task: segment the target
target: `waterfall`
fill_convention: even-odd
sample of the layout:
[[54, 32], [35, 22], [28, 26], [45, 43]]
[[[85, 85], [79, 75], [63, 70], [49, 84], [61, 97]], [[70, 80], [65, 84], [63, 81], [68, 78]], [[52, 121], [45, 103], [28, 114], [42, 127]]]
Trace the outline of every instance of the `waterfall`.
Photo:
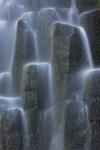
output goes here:
[[[100, 69], [98, 68], [94, 68], [94, 64], [92, 56], [91, 48], [87, 34], [85, 30], [80, 23], [80, 15], [75, 0], [72, 0], [70, 8], [64, 10], [64, 16], [63, 18], [59, 12], [59, 7], [51, 7], [53, 4], [56, 5], [56, 0], [48, 1], [50, 0], [40, 0], [39, 8], [38, 6], [35, 11], [32, 9], [33, 3], [37, 6], [37, 1], [33, 2], [29, 0], [29, 3], [23, 0], [22, 1], [16, 0], [1, 0], [0, 3], [0, 110], [3, 112], [7, 111], [7, 113], [11, 111], [16, 112], [17, 109], [20, 113], [22, 121], [23, 135], [24, 150], [32, 150], [31, 146], [29, 146], [33, 144], [30, 134], [31, 134], [29, 119], [35, 116], [28, 116], [30, 115], [29, 111], [33, 111], [38, 114], [43, 114], [43, 120], [42, 124], [45, 126], [49, 121], [49, 115], [51, 120], [51, 125], [50, 123], [51, 128], [50, 135], [51, 135], [49, 143], [50, 143], [47, 150], [63, 150], [64, 144], [64, 121], [59, 122], [59, 115], [60, 111], [64, 111], [67, 104], [68, 107], [69, 103], [64, 102], [62, 108], [60, 108], [64, 110], [59, 110], [56, 100], [55, 87], [55, 82], [54, 67], [57, 68], [57, 66], [53, 66], [53, 50], [52, 44], [53, 44], [51, 36], [52, 36], [52, 24], [57, 22], [62, 23], [71, 27], [78, 30], [81, 38], [85, 56], [85, 60], [87, 61], [87, 65], [89, 69], [85, 71], [85, 76], [92, 71]], [[19, 65], [18, 68], [21, 68], [21, 73], [16, 71], [17, 75], [21, 76], [21, 84], [22, 88], [18, 87], [20, 89], [20, 93], [16, 96], [13, 89], [13, 83], [13, 71], [14, 63], [16, 52], [16, 47], [18, 27], [18, 23], [21, 19], [24, 22], [28, 29], [25, 29], [25, 33], [29, 31], [32, 35], [32, 39], [33, 48], [29, 42], [27, 47], [27, 42], [23, 33], [23, 40], [26, 47], [24, 48], [23, 52], [20, 52], [20, 56], [16, 56], [23, 60], [22, 64]], [[75, 93], [75, 98], [80, 105], [79, 111], [81, 112], [83, 121], [84, 123], [85, 117], [89, 125], [88, 114], [88, 109], [86, 105], [84, 109], [84, 102], [82, 101], [83, 97], [82, 92], [80, 97], [76, 98], [79, 93]], [[30, 102], [32, 98], [36, 107], [28, 109], [25, 105], [25, 97], [27, 100], [27, 97], [31, 99], [26, 101]], [[23, 86], [22, 84], [27, 84], [24, 90], [24, 97], [21, 92]], [[27, 77], [32, 78], [29, 82], [30, 86], [27, 91], [28, 81]], [[34, 95], [28, 94], [29, 90], [33, 90]], [[29, 60], [30, 58], [27, 61], [27, 55], [34, 59]], [[31, 77], [30, 68], [33, 73]], [[30, 55], [28, 51], [33, 51]], [[86, 116], [83, 115], [86, 110]], [[27, 96], [34, 96], [31, 98]], [[80, 91], [84, 91], [81, 88]], [[26, 4], [29, 5], [31, 6], [26, 6]], [[37, 85], [35, 85], [35, 80], [36, 82]], [[46, 21], [48, 21], [46, 26]], [[0, 116], [2, 116], [1, 112]], [[21, 46], [20, 51], [21, 51]]]

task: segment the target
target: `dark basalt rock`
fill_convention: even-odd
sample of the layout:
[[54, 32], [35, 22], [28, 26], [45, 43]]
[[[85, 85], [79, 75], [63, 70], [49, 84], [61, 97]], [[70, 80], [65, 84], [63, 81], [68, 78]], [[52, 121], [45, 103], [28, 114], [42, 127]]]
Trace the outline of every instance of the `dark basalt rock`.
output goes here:
[[27, 26], [23, 20], [19, 20], [17, 27], [17, 35], [16, 44], [14, 57], [13, 64], [12, 72], [13, 76], [13, 87], [15, 95], [19, 95], [20, 93], [20, 86], [22, 74], [23, 65], [26, 63], [35, 59], [34, 52], [34, 41], [32, 33]]
[[68, 86], [67, 90], [68, 88], [67, 92], [68, 90], [68, 95], [69, 99], [71, 95], [76, 92], [77, 94], [77, 92], [80, 93], [80, 92], [83, 88], [83, 81], [82, 72], [81, 72], [84, 68], [89, 67], [89, 63], [87, 57], [86, 51], [84, 46], [85, 42], [84, 44], [82, 37], [83, 36], [79, 28], [74, 28], [74, 31], [71, 37], [70, 37], [69, 58], [69, 64], [68, 79], [67, 88]]
[[37, 64], [32, 63], [34, 64], [29, 64], [29, 66], [24, 67], [24, 70], [22, 80], [23, 80], [22, 83], [22, 95], [25, 97], [23, 97], [25, 104], [24, 104], [26, 109], [32, 108], [33, 109], [37, 109], [39, 110], [50, 107], [50, 103], [49, 86], [49, 68], [48, 64], [40, 64], [40, 66], [37, 62]]
[[65, 137], [64, 144], [64, 150], [74, 150], [72, 149], [79, 150], [77, 149], [81, 150], [84, 150], [89, 148], [89, 136], [90, 132], [89, 127], [87, 115], [87, 110], [85, 109], [85, 105], [81, 102], [83, 101], [73, 100], [69, 102], [68, 102], [66, 106], [65, 117], [65, 126], [64, 133]]
[[78, 28], [73, 27], [69, 25], [59, 22], [54, 24], [53, 34], [53, 51], [52, 56], [53, 66], [54, 78], [55, 92], [57, 96], [57, 103], [59, 103], [59, 101], [63, 103], [63, 100], [66, 99], [66, 95], [68, 97], [70, 97], [74, 91], [74, 93], [80, 91], [82, 88], [82, 79], [80, 75], [80, 69], [82, 69], [87, 66], [86, 54], [84, 54], [83, 42], [81, 36], [81, 34]]
[[38, 83], [37, 78], [36, 66], [30, 65], [32, 66], [30, 66], [24, 70], [23, 69], [22, 84], [22, 94], [24, 102], [24, 105], [25, 109], [30, 109], [30, 108], [34, 110], [35, 109], [37, 109], [37, 103], [38, 99], [37, 92], [37, 81]]
[[94, 64], [95, 66], [99, 66], [100, 64], [100, 58], [99, 60], [100, 56], [100, 51], [99, 53], [100, 47], [100, 43], [99, 45], [100, 41], [100, 30], [99, 26], [100, 22], [100, 11], [98, 10], [90, 12], [86, 13], [83, 13], [85, 14], [81, 16], [81, 20], [82, 24], [84, 27], [87, 33], [90, 43], [92, 53], [93, 61], [94, 59]]
[[[24, 107], [28, 115], [29, 122], [29, 126], [31, 143], [31, 148], [35, 150], [47, 150], [49, 147], [51, 136], [51, 125], [50, 127], [51, 121], [51, 114], [50, 114], [46, 116], [45, 109], [48, 105], [46, 105], [48, 101], [49, 103], [48, 82], [48, 65], [40, 65], [40, 66], [33, 63], [28, 66], [24, 67], [23, 77], [22, 86], [22, 94], [24, 102]], [[42, 71], [44, 72], [41, 72]]]
[[51, 46], [52, 40], [51, 36], [52, 32], [52, 26], [51, 28], [52, 23], [58, 20], [58, 15], [55, 9], [56, 8], [44, 8], [46, 9], [41, 9], [39, 12], [37, 17], [38, 17], [37, 21], [38, 35], [38, 41], [40, 56], [40, 60], [44, 61], [48, 61], [50, 60], [51, 52]]
[[31, 149], [38, 150], [36, 149], [41, 150], [45, 150], [49, 149], [51, 138], [51, 128], [52, 130], [51, 123], [52, 123], [51, 118], [51, 114], [50, 114], [45, 117], [45, 113], [44, 112], [40, 112], [36, 110], [30, 109], [27, 110], [29, 120], [29, 124], [30, 128], [29, 127], [30, 135], [30, 140], [31, 146], [30, 144]]
[[[11, 74], [9, 72], [6, 72], [2, 74], [1, 72], [0, 83], [0, 95], [1, 95], [4, 96], [2, 95], [10, 96], [11, 94]], [[5, 90], [4, 91], [4, 89], [5, 89]]]
[[10, 109], [6, 111], [2, 114], [0, 124], [0, 140], [1, 150], [22, 150], [24, 145], [23, 140], [23, 134], [22, 119], [21, 114], [19, 109]]
[[63, 103], [65, 98], [66, 98], [67, 94], [67, 83], [68, 79], [67, 77], [69, 76], [67, 76], [69, 69], [69, 61], [70, 41], [70, 37], [72, 33], [73, 29], [73, 28], [65, 24], [58, 22], [56, 22], [53, 27], [52, 39], [53, 39], [52, 47], [53, 49], [52, 56], [52, 60], [53, 68], [54, 78], [55, 92], [54, 92], [56, 96], [56, 103], [57, 101], [58, 105], [62, 105], [60, 104]]
[[87, 103], [88, 107], [89, 114], [89, 118], [91, 130], [91, 150], [93, 150], [100, 149], [100, 143], [99, 145], [100, 141], [100, 71], [98, 70], [93, 70], [95, 71], [90, 71], [87, 76], [85, 84], [85, 98], [84, 98]]

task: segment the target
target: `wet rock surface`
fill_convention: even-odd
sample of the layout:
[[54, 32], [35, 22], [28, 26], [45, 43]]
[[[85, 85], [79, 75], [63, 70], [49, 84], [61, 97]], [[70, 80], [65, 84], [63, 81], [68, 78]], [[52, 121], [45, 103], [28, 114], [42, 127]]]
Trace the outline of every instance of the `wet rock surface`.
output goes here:
[[67, 90], [69, 99], [71, 95], [76, 92], [77, 93], [78, 91], [79, 93], [81, 89], [82, 91], [83, 80], [81, 74], [82, 69], [83, 69], [89, 65], [87, 60], [86, 57], [87, 57], [86, 54], [87, 56], [86, 51], [86, 47], [84, 47], [84, 43], [82, 37], [83, 36], [82, 33], [79, 28], [77, 28], [73, 27], [73, 31], [74, 29], [73, 33], [70, 38], [69, 56], [69, 64], [68, 77]]
[[100, 52], [99, 51], [100, 47], [100, 43], [99, 45], [100, 41], [100, 30], [99, 26], [100, 22], [100, 11], [98, 10], [94, 10], [96, 11], [89, 12], [83, 15], [82, 14], [81, 21], [83, 26], [84, 26], [88, 36], [90, 43], [92, 55], [94, 62], [95, 66], [99, 66], [100, 64], [100, 58], [99, 60], [100, 56]]
[[59, 18], [57, 17], [59, 17], [55, 9], [56, 8], [44, 8], [46, 9], [41, 9], [39, 12], [37, 18], [38, 16], [37, 20], [38, 36], [38, 43], [40, 55], [40, 60], [43, 61], [49, 61], [51, 57], [51, 51], [52, 47], [51, 46], [52, 40], [51, 36], [52, 32], [52, 26], [53, 22], [57, 21]]
[[2, 114], [0, 124], [0, 140], [1, 150], [22, 150], [23, 148], [23, 134], [22, 119], [21, 114], [19, 109], [10, 109], [6, 111]]
[[[84, 44], [82, 40], [82, 34], [79, 29], [66, 24], [67, 23], [64, 23], [58, 22], [54, 24], [53, 35], [53, 43], [52, 41], [53, 47], [52, 57], [54, 74], [56, 92], [55, 92], [58, 97], [57, 100], [59, 103], [58, 99], [66, 99], [66, 96], [69, 97], [71, 96], [73, 92], [79, 92], [82, 87], [82, 82], [83, 82], [81, 77], [80, 74], [81, 69], [87, 66], [88, 64], [87, 60], [86, 59], [85, 60], [86, 56], [85, 50], [83, 46]], [[62, 102], [63, 104], [63, 101]]]
[[[30, 142], [25, 145], [30, 144], [28, 150], [43, 150], [62, 149], [63, 143], [64, 141], [64, 150], [100, 150], [100, 129], [99, 125], [100, 119], [100, 114], [99, 110], [100, 102], [99, 103], [100, 95], [100, 73], [96, 72], [89, 76], [85, 89], [85, 101], [88, 106], [88, 110], [85, 104], [81, 101], [83, 97], [81, 90], [83, 90], [83, 78], [81, 76], [80, 71], [88, 65], [86, 58], [86, 53], [83, 45], [87, 43], [82, 42], [82, 36], [79, 29], [75, 24], [78, 20], [71, 10], [72, 16], [72, 22], [75, 21], [74, 25], [67, 22], [68, 13], [69, 11], [70, 1], [64, 0], [27, 0], [23, 1], [18, 0], [18, 4], [14, 3], [7, 3], [3, 14], [0, 13], [0, 18], [5, 17], [3, 18], [8, 20], [4, 22], [0, 21], [0, 33], [3, 33], [6, 28], [6, 22], [7, 26], [11, 23], [16, 20], [21, 16], [21, 18], [18, 20], [15, 50], [12, 67], [13, 87], [12, 95], [19, 96], [21, 94], [23, 106], [27, 115], [28, 124], [29, 130]], [[1, 96], [0, 101], [0, 150], [24, 150], [24, 128], [22, 124], [23, 119], [20, 108], [12, 109], [8, 109], [10, 106], [8, 99], [4, 100]], [[85, 28], [87, 32], [92, 50], [93, 58], [96, 66], [99, 66], [100, 62], [99, 57], [99, 45], [100, 39], [99, 30], [99, 19], [100, 14], [99, 9], [95, 11], [87, 12], [82, 14], [80, 21]], [[97, 2], [93, 0], [75, 0], [80, 13], [86, 10], [92, 9], [97, 7]], [[4, 76], [0, 82], [0, 96], [2, 92], [4, 96], [7, 89], [9, 94], [10, 85], [8, 90], [8, 87], [10, 80]], [[2, 42], [6, 37], [1, 34], [1, 48], [5, 48], [7, 46], [2, 47]], [[77, 94], [81, 95], [81, 99], [77, 100], [75, 98]], [[4, 70], [3, 65], [9, 65], [1, 63], [0, 68]], [[25, 14], [21, 15], [25, 7]], [[51, 87], [53, 91], [51, 95], [50, 90]], [[62, 134], [64, 128], [64, 140]], [[50, 76], [53, 72], [53, 78]], [[5, 25], [4, 29], [1, 25]], [[14, 106], [18, 105], [14, 102]], [[57, 127], [53, 130], [55, 125]], [[2, 61], [4, 57], [0, 59]], [[5, 88], [5, 91], [1, 90]], [[50, 101], [52, 96], [52, 102]], [[89, 118], [87, 117], [89, 112]], [[65, 124], [63, 129], [63, 123]], [[67, 99], [67, 105], [66, 102], [66, 97]], [[7, 40], [8, 44], [9, 40]]]
[[[28, 116], [29, 121], [29, 125], [30, 129], [29, 130], [30, 134], [31, 146], [30, 144], [31, 149], [37, 150], [47, 150], [49, 146], [51, 137], [51, 125], [50, 127], [51, 119], [51, 114], [49, 114], [47, 115], [45, 111], [46, 111], [46, 103], [49, 101], [47, 92], [48, 93], [47, 87], [48, 89], [48, 84], [44, 84], [45, 86], [43, 87], [41, 86], [44, 82], [44, 76], [45, 78], [45, 83], [48, 82], [48, 78], [46, 77], [48, 74], [48, 66], [41, 66], [39, 70], [39, 66], [33, 63], [33, 65], [29, 65], [24, 71], [23, 73], [22, 92], [24, 102], [24, 106]], [[42, 73], [41, 75], [41, 67], [42, 69], [44, 68], [42, 67], [46, 68], [44, 70], [45, 71], [43, 75]], [[42, 84], [41, 80], [41, 76], [42, 75], [43, 79], [42, 80], [43, 82]], [[43, 92], [45, 91], [46, 93]], [[45, 88], [46, 86], [46, 90]]]
[[[63, 102], [67, 94], [66, 90], [67, 88], [67, 78], [68, 80], [67, 76], [69, 68], [69, 57], [70, 41], [70, 36], [72, 32], [72, 27], [69, 26], [65, 24], [58, 22], [59, 23], [55, 23], [53, 27], [53, 31], [54, 31], [52, 35], [53, 43], [52, 42], [53, 47], [52, 58], [53, 66], [54, 78], [55, 92], [54, 92], [57, 97], [56, 98], [57, 103]], [[62, 101], [59, 100], [63, 99], [62, 100]]]
[[89, 131], [90, 133], [89, 129], [87, 114], [85, 107], [85, 105], [81, 102], [77, 100], [71, 100], [73, 101], [69, 101], [66, 106], [65, 115], [65, 123], [64, 136], [65, 134], [64, 143], [64, 150], [69, 150], [69, 149], [71, 150], [76, 149], [74, 150], [78, 149], [82, 150], [90, 148], [88, 147], [89, 145], [88, 146], [89, 138]]
[[22, 75], [22, 71], [24, 64], [28, 62], [29, 61], [34, 60], [34, 42], [32, 34], [28, 27], [23, 20], [19, 20], [18, 24], [17, 33], [16, 45], [14, 57], [13, 64], [12, 72], [13, 74], [13, 81], [14, 81], [13, 83], [15, 95], [20, 94], [20, 84]]
[[91, 150], [93, 150], [100, 149], [100, 143], [99, 145], [100, 141], [100, 100], [99, 102], [100, 98], [100, 71], [91, 71], [88, 75], [86, 79], [85, 94], [85, 101], [87, 102], [89, 114], [89, 118], [91, 130]]
[[[25, 104], [26, 109], [29, 108], [37, 109], [42, 110], [40, 109], [48, 108], [48, 105], [50, 101], [49, 92], [49, 79], [48, 75], [49, 73], [49, 69], [48, 65], [44, 64], [38, 65], [38, 63], [36, 64], [33, 63], [33, 65], [30, 64], [28, 67], [24, 68], [23, 76], [22, 87], [22, 93], [24, 97], [23, 97]], [[45, 80], [45, 84], [44, 82]]]

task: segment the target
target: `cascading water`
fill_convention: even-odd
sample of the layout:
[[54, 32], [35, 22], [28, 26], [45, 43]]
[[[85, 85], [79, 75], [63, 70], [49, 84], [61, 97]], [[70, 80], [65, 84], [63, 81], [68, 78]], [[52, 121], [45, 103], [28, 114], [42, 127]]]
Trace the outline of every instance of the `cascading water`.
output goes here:
[[[6, 110], [9, 112], [11, 111], [15, 111], [15, 109], [18, 109], [20, 111], [22, 119], [22, 122], [24, 137], [24, 142], [27, 143], [27, 141], [29, 142], [27, 137], [24, 136], [27, 136], [28, 136], [28, 132], [27, 121], [26, 115], [23, 108], [21, 108], [22, 104], [21, 103], [21, 98], [19, 97], [15, 97], [13, 96], [12, 81], [12, 68], [14, 55], [16, 40], [16, 35], [18, 19], [22, 13], [24, 8], [25, 7], [16, 3], [18, 2], [12, 1], [1, 1], [0, 4], [0, 9], [1, 7], [0, 14], [0, 62], [1, 60], [0, 65], [0, 102], [1, 106], [0, 106], [3, 111]], [[24, 149], [26, 149], [25, 147]], [[28, 150], [28, 147], [27, 148]]]
[[[59, 116], [57, 116], [56, 112], [59, 111], [56, 107], [55, 97], [54, 92], [54, 79], [52, 65], [52, 55], [47, 58], [46, 60], [42, 61], [42, 54], [41, 56], [42, 50], [40, 45], [39, 47], [38, 35], [39, 37], [37, 25], [38, 27], [38, 22], [36, 18], [38, 16], [42, 13], [41, 12], [49, 10], [54, 12], [56, 14], [51, 24], [57, 21], [61, 23], [62, 19], [60, 15], [55, 8], [43, 8], [50, 4], [48, 2], [41, 0], [41, 7], [42, 9], [34, 13], [29, 10], [26, 9], [24, 5], [25, 5], [24, 2], [20, 3], [19, 1], [15, 0], [10, 1], [10, 0], [4, 2], [3, 0], [0, 3], [0, 58], [0, 103], [3, 110], [12, 111], [19, 110], [21, 115], [22, 121], [23, 132], [24, 146], [24, 150], [31, 150], [30, 145], [30, 140], [28, 119], [26, 113], [23, 108], [23, 103], [21, 102], [22, 98], [18, 95], [18, 97], [14, 97], [13, 89], [12, 84], [13, 84], [12, 75], [12, 70], [15, 52], [16, 38], [17, 28], [18, 22], [21, 18], [27, 25], [29, 30], [32, 34], [32, 36], [34, 44], [34, 51], [35, 59], [32, 61], [25, 64], [23, 66], [22, 70], [27, 70], [31, 65], [34, 69], [34, 65], [35, 66], [37, 70], [37, 77], [39, 81], [38, 94], [40, 94], [38, 99], [39, 103], [40, 109], [44, 109], [45, 106], [44, 117], [45, 118], [49, 115], [47, 114], [52, 114], [51, 116], [52, 120], [51, 127], [52, 128], [51, 133], [52, 135], [50, 140], [50, 144], [48, 148], [48, 150], [63, 150], [64, 140], [64, 134], [63, 132], [64, 124], [60, 124], [58, 120], [59, 120]], [[88, 38], [86, 33], [84, 29], [80, 24], [80, 16], [76, 4], [75, 0], [72, 0], [71, 5], [71, 6], [67, 12], [67, 16], [65, 21], [64, 19], [64, 23], [78, 29], [81, 37], [84, 49], [84, 52], [90, 69], [87, 71], [92, 71], [90, 70], [94, 69], [92, 56]], [[83, 111], [85, 111], [83, 107], [83, 102], [81, 102]], [[82, 118], [84, 121], [84, 117], [82, 113], [83, 118]], [[41, 104], [43, 103], [43, 99], [45, 104]], [[87, 108], [86, 106], [86, 111], [88, 112]], [[48, 31], [48, 33], [50, 29], [49, 27]], [[44, 120], [44, 124], [46, 123]], [[45, 46], [48, 47], [48, 45]], [[50, 42], [46, 43], [47, 44]], [[78, 100], [80, 99], [79, 97]], [[43, 108], [40, 107], [42, 106]]]

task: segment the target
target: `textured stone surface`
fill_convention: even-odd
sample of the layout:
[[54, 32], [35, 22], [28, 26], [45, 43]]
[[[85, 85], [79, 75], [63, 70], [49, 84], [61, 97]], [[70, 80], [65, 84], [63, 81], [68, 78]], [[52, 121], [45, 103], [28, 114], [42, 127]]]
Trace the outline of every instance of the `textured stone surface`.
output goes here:
[[63, 100], [71, 96], [74, 91], [74, 93], [80, 91], [82, 87], [82, 79], [80, 75], [80, 69], [84, 68], [86, 65], [87, 64], [86, 57], [83, 46], [83, 44], [81, 36], [79, 29], [77, 29], [73, 27], [66, 24], [64, 24], [60, 22], [56, 23], [55, 23], [53, 31], [54, 31], [52, 35], [53, 35], [53, 49], [52, 56], [53, 66], [54, 78], [55, 92], [57, 96], [56, 99], [57, 99], [57, 103], [63, 103]]
[[38, 46], [39, 45], [40, 58], [42, 61], [46, 61], [44, 60], [48, 61], [50, 59], [51, 53], [51, 43], [52, 41], [51, 36], [52, 28], [51, 26], [54, 21], [58, 20], [58, 15], [55, 9], [53, 8], [44, 8], [46, 9], [41, 9], [38, 14], [38, 24], [37, 22], [38, 26], [37, 24], [38, 32], [38, 41], [39, 39], [38, 43], [39, 42]]
[[0, 140], [1, 150], [22, 150], [23, 148], [23, 134], [22, 123], [22, 119], [20, 111], [21, 110], [15, 109], [16, 110], [10, 109], [6, 111], [2, 114], [1, 118], [0, 127]]
[[46, 117], [45, 118], [44, 112], [40, 112], [36, 110], [35, 111], [32, 109], [30, 109], [26, 112], [28, 113], [29, 121], [30, 131], [30, 135], [31, 145], [30, 145], [32, 149], [37, 150], [37, 149], [40, 150], [45, 150], [49, 149], [50, 142], [51, 138], [51, 118], [50, 114]]
[[64, 144], [64, 150], [74, 150], [72, 149], [79, 150], [77, 149], [81, 150], [84, 150], [90, 148], [88, 147], [89, 141], [89, 133], [90, 135], [89, 127], [87, 119], [89, 118], [87, 118], [87, 114], [84, 104], [83, 105], [81, 101], [80, 101], [75, 100], [68, 102], [68, 103], [66, 107], [65, 116], [65, 126], [64, 133], [65, 137]]
[[17, 30], [17, 35], [16, 44], [14, 57], [13, 64], [12, 72], [13, 74], [13, 86], [15, 94], [19, 94], [20, 92], [20, 86], [22, 74], [23, 65], [28, 62], [34, 60], [34, 42], [33, 37], [31, 32], [28, 28], [26, 24], [25, 24], [23, 20], [19, 20]]
[[[47, 150], [49, 147], [51, 135], [51, 114], [47, 115], [45, 112], [45, 108], [48, 107], [47, 102], [49, 102], [48, 87], [48, 65], [39, 65], [34, 64], [32, 65], [27, 66], [29, 67], [24, 68], [22, 86], [22, 92], [24, 103], [24, 107], [28, 115], [30, 131], [31, 147], [32, 149], [37, 150]], [[42, 73], [41, 71], [43, 71], [43, 75]], [[44, 82], [45, 79], [45, 84]]]
[[42, 64], [44, 65], [40, 64], [39, 66], [37, 62], [37, 64], [35, 63], [34, 65], [34, 62], [32, 66], [31, 63], [28, 67], [24, 68], [23, 76], [22, 87], [22, 93], [24, 97], [23, 99], [24, 99], [26, 109], [28, 108], [39, 109], [39, 110], [50, 107], [49, 105], [50, 105], [49, 88], [49, 69], [48, 64]]
[[63, 103], [64, 99], [66, 99], [67, 91], [67, 78], [68, 80], [67, 76], [69, 68], [69, 58], [70, 42], [70, 37], [72, 30], [73, 29], [69, 26], [65, 24], [63, 24], [59, 22], [57, 23], [55, 23], [53, 27], [53, 32], [52, 36], [53, 43], [51, 44], [53, 44], [52, 48], [53, 46], [52, 52], [53, 50], [52, 55], [52, 60], [53, 66], [54, 78], [55, 92], [54, 92], [56, 96], [56, 102], [60, 104]]
[[91, 150], [93, 150], [100, 149], [100, 71], [91, 71], [87, 76], [85, 86], [85, 101], [87, 102], [89, 114], [89, 118], [91, 130]]
[[83, 36], [79, 29], [78, 28], [74, 28], [74, 31], [71, 37], [70, 38], [69, 59], [69, 65], [68, 80], [67, 87], [68, 85], [68, 97], [70, 97], [74, 91], [74, 93], [76, 92], [80, 92], [82, 89], [83, 81], [83, 77], [82, 79], [81, 73], [82, 69], [83, 69], [89, 65], [87, 61], [87, 56], [85, 47], [84, 46], [83, 47], [84, 43], [82, 39], [82, 35]]
[[100, 58], [99, 60], [100, 56], [100, 51], [99, 53], [100, 47], [100, 43], [99, 45], [100, 41], [100, 30], [99, 26], [100, 22], [100, 11], [98, 10], [94, 11], [93, 11], [89, 13], [87, 13], [83, 15], [82, 14], [81, 21], [83, 26], [84, 26], [88, 36], [90, 43], [92, 54], [95, 66], [99, 66], [100, 64]]

